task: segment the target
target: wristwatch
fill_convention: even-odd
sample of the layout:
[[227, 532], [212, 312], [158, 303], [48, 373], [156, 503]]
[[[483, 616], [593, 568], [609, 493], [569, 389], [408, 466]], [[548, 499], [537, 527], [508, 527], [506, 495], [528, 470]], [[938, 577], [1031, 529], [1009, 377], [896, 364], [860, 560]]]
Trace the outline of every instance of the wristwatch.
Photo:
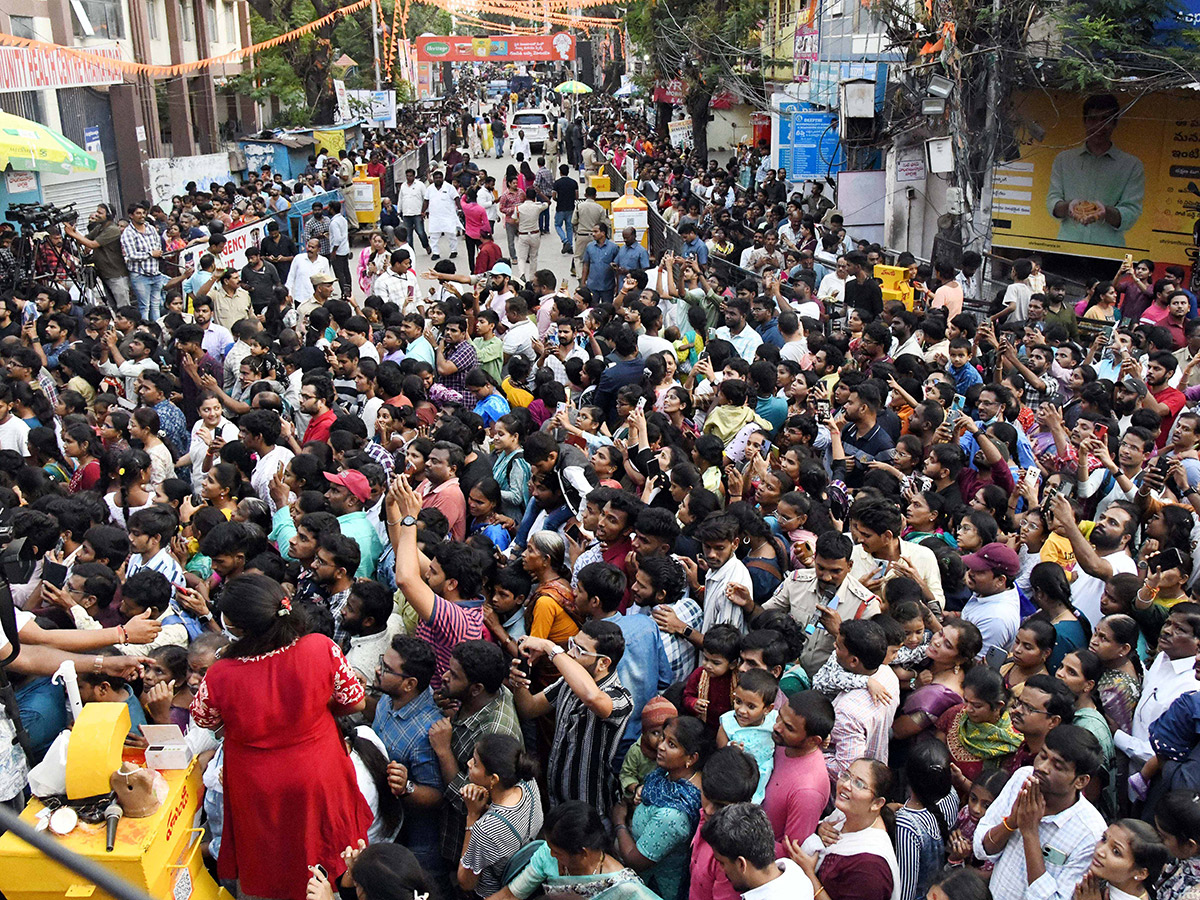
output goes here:
[[405, 795], [410, 795], [414, 793], [416, 785], [411, 779], [406, 781], [405, 791]]
[[213, 617], [211, 613], [207, 613], [197, 617], [200, 622], [206, 624], [212, 621]]
[[418, 520], [414, 517], [409, 515], [402, 517], [400, 524], [403, 527], [412, 527], [416, 525]]
[[556, 646], [555, 648], [548, 652], [547, 657], [549, 660], [553, 661], [557, 656], [566, 652], [562, 647]]

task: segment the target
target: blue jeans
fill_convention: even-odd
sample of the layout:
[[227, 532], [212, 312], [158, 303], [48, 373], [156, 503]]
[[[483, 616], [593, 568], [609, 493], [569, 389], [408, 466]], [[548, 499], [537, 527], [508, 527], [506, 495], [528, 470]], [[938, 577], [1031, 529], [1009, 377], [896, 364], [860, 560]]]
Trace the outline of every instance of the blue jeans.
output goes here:
[[163, 293], [163, 289], [167, 279], [162, 273], [153, 276], [131, 273], [130, 277], [133, 291], [137, 301], [139, 314], [144, 321], [155, 321], [161, 316]]
[[573, 225], [572, 223], [573, 211], [556, 211], [554, 220], [556, 232], [562, 243], [567, 244], [573, 244]]
[[504, 137], [496, 137], [495, 140], [496, 158], [499, 159], [504, 155]]

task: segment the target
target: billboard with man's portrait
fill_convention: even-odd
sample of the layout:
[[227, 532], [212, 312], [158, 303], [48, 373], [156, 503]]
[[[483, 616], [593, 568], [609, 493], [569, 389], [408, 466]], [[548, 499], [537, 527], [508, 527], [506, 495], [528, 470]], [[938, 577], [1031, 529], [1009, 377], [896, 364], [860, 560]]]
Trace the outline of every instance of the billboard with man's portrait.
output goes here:
[[1161, 264], [1190, 265], [1196, 243], [1193, 237], [1200, 219], [1200, 100], [1191, 95], [1086, 95], [1039, 93], [1015, 97], [1014, 106], [1019, 121], [1020, 158], [999, 165], [994, 169], [993, 218], [993, 246], [1119, 260], [1127, 254], [1151, 258]]

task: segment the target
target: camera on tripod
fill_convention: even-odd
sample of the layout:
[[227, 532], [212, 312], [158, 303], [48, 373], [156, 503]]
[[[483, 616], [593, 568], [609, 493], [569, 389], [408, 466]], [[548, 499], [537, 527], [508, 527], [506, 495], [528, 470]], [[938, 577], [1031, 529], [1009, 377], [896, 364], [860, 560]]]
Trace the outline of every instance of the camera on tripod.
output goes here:
[[6, 213], [6, 219], [37, 230], [41, 230], [66, 223], [73, 225], [78, 221], [79, 215], [74, 202], [62, 207], [47, 203], [32, 203], [12, 204]]

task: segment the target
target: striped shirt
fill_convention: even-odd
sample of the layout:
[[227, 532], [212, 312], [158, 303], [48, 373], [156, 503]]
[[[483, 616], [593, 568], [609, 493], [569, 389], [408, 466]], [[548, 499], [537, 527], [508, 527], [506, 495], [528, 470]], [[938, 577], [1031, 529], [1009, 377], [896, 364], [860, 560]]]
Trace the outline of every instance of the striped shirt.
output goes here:
[[607, 718], [601, 718], [590, 710], [561, 678], [544, 691], [544, 696], [555, 707], [555, 732], [546, 774], [550, 806], [570, 800], [578, 800], [588, 803], [604, 817], [617, 798], [616, 787], [617, 783], [612, 764], [616, 749], [633, 709], [631, 694], [621, 683], [615, 670], [596, 686], [612, 699], [612, 711]]
[[459, 772], [443, 789], [445, 802], [442, 829], [442, 857], [455, 864], [459, 861], [466, 824], [466, 810], [460, 795], [461, 788], [468, 783], [466, 772], [479, 737], [490, 734], [505, 734], [524, 742], [511, 693], [504, 686], [490, 703], [475, 713], [465, 716], [457, 714], [452, 720], [451, 747]]
[[154, 227], [148, 224], [144, 225], [144, 231], [140, 231], [131, 223], [121, 234], [121, 246], [129, 273], [147, 276], [156, 276], [161, 273], [159, 260], [150, 255], [152, 251], [164, 249], [162, 237]]
[[417, 625], [415, 636], [433, 647], [437, 663], [437, 667], [430, 683], [435, 692], [441, 688], [442, 674], [448, 669], [454, 647], [465, 640], [490, 639], [484, 623], [482, 606], [471, 607], [452, 603], [435, 594], [433, 614], [427, 622], [423, 621]]
[[825, 752], [827, 768], [835, 780], [847, 771], [851, 763], [862, 758], [870, 758], [888, 764], [888, 747], [893, 719], [899, 703], [899, 681], [890, 666], [881, 666], [873, 676], [884, 684], [892, 698], [887, 704], [876, 703], [866, 688], [844, 691], [834, 701], [835, 722]]
[[523, 846], [536, 837], [543, 824], [540, 795], [536, 783], [532, 780], [521, 782], [522, 796], [515, 806], [503, 806], [493, 803], [473, 825], [470, 841], [461, 860], [462, 866], [480, 876], [474, 891], [475, 896], [487, 897], [497, 892], [504, 886], [503, 875], [510, 858]]

